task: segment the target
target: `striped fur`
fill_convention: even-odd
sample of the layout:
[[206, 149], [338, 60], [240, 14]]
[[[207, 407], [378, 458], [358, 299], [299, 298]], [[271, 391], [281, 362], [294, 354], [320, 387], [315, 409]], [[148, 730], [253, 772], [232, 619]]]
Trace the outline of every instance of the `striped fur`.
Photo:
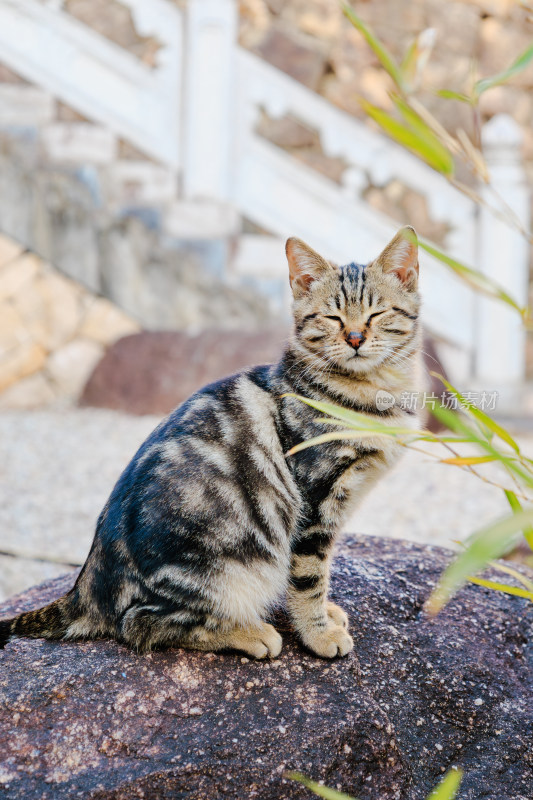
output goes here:
[[[396, 443], [376, 437], [330, 443], [287, 457], [286, 452], [296, 444], [331, 428], [316, 419], [317, 413], [286, 393], [339, 403], [392, 424], [413, 424], [415, 419], [398, 405], [380, 411], [376, 404], [377, 390], [386, 390], [399, 401], [401, 393], [414, 389], [419, 338], [416, 249], [411, 237], [402, 230], [379, 258], [365, 267], [355, 264], [336, 268], [297, 239], [288, 240], [287, 250], [294, 301], [294, 332], [278, 364], [252, 368], [205, 387], [173, 412], [148, 438], [121, 476], [99, 518], [91, 551], [72, 592], [46, 608], [0, 623], [0, 645], [16, 636], [74, 639], [113, 637], [144, 653], [154, 647], [174, 645], [205, 650], [238, 649], [258, 658], [279, 655], [282, 637], [265, 620], [270, 610], [284, 597], [301, 641], [316, 654], [328, 658], [348, 653], [353, 646], [344, 612], [327, 599], [332, 547], [342, 523], [375, 481], [400, 455]], [[357, 330], [364, 341], [356, 352], [346, 340], [349, 332]]]

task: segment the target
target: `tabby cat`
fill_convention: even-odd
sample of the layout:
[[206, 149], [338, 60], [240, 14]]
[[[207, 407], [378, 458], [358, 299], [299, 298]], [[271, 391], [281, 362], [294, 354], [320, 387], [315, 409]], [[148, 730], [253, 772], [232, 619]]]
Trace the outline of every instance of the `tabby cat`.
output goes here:
[[[375, 261], [365, 266], [353, 263], [337, 268], [296, 237], [288, 240], [286, 248], [293, 296], [294, 331], [278, 364], [250, 368], [201, 389], [163, 421], [143, 444], [121, 476], [99, 518], [90, 554], [71, 592], [42, 609], [0, 622], [0, 647], [14, 637], [41, 637], [59, 640], [113, 637], [140, 652], [171, 645], [208, 651], [235, 649], [257, 658], [278, 656], [283, 642], [278, 632], [264, 620], [284, 596], [290, 616], [302, 643], [319, 657], [345, 656], [353, 648], [346, 613], [327, 598], [333, 544], [344, 521], [367, 490], [396, 459], [401, 448], [392, 440], [376, 437], [331, 442], [287, 456], [291, 446], [332, 428], [316, 420], [317, 412], [286, 393], [333, 402], [394, 424], [414, 424], [413, 414], [401, 407], [400, 394], [413, 390], [420, 339], [417, 244], [413, 228], [403, 228]], [[380, 409], [379, 392], [394, 396], [395, 403]]]

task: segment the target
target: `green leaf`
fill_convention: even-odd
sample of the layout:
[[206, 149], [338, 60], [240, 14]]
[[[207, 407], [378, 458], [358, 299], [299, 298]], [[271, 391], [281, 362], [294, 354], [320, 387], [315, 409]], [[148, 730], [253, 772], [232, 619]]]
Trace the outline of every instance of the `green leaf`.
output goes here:
[[511, 78], [518, 74], [526, 68], [533, 59], [533, 44], [531, 44], [507, 69], [493, 76], [483, 79], [477, 81], [474, 86], [474, 91], [477, 96], [490, 89], [506, 82]]
[[465, 583], [469, 575], [474, 575], [483, 569], [490, 560], [498, 558], [503, 554], [518, 532], [533, 523], [533, 507], [502, 519], [479, 530], [466, 541], [466, 549], [450, 564], [441, 577], [439, 583], [426, 603], [426, 609], [430, 615], [435, 615]]
[[527, 308], [522, 307], [498, 284], [477, 270], [467, 266], [445, 254], [441, 251], [426, 242], [419, 240], [419, 246], [431, 255], [439, 260], [451, 269], [456, 275], [473, 288], [485, 294], [490, 297], [495, 298], [507, 304], [520, 313], [523, 318], [527, 315]]
[[371, 29], [355, 12], [351, 7], [345, 4], [342, 9], [345, 15], [359, 32], [361, 33], [374, 52], [383, 67], [388, 73], [399, 88], [403, 90], [404, 86], [401, 72], [393, 56], [379, 40]]
[[457, 389], [443, 376], [436, 373], [432, 373], [434, 376], [439, 378], [446, 387], [459, 401], [465, 410], [479, 421], [502, 440], [506, 442], [516, 453], [520, 453], [520, 449], [518, 445], [506, 429], [497, 423], [488, 415], [480, 409], [473, 405], [467, 402]]
[[[412, 125], [408, 126], [393, 117], [383, 110], [367, 101], [363, 98], [359, 98], [360, 105], [363, 109], [382, 129], [392, 139], [413, 152], [438, 172], [445, 175], [452, 175], [454, 171], [453, 159], [450, 153], [440, 142], [427, 125], [419, 118], [421, 124], [417, 127]], [[410, 112], [415, 116], [414, 112]]]
[[403, 435], [426, 435], [429, 431], [411, 429], [404, 426], [395, 426], [384, 424], [371, 415], [358, 412], [327, 402], [313, 400], [293, 393], [286, 393], [281, 397], [290, 397], [300, 401], [336, 419], [341, 420], [355, 430], [370, 431], [376, 433], [382, 433], [389, 435], [396, 433]]
[[467, 580], [472, 583], [497, 591], [503, 592], [512, 595], [528, 599], [533, 602], [533, 592], [528, 590], [497, 582], [479, 578], [468, 576]]
[[429, 795], [428, 800], [454, 800], [461, 783], [463, 775], [462, 769], [451, 769], [435, 789]]
[[325, 798], [325, 800], [355, 800], [357, 799], [346, 794], [333, 789], [328, 788], [309, 779], [305, 776], [297, 772], [287, 773], [286, 777], [302, 784], [309, 789], [315, 794], [320, 797]]
[[391, 94], [391, 98], [397, 108], [411, 129], [425, 142], [427, 146], [435, 155], [440, 162], [447, 167], [442, 171], [446, 174], [452, 174], [454, 170], [454, 163], [452, 155], [429, 125], [423, 120], [421, 116], [408, 105], [402, 98], [397, 95]]
[[[506, 497], [513, 512], [518, 513], [523, 510], [522, 506], [519, 500], [514, 492], [510, 490], [504, 490]], [[529, 526], [523, 529], [523, 535], [531, 549], [533, 550], [533, 527]]]
[[457, 100], [465, 103], [472, 104], [472, 99], [467, 95], [463, 93], [453, 91], [444, 89], [437, 92], [437, 95], [444, 98], [449, 99]]
[[386, 437], [384, 436], [394, 437], [395, 433], [389, 433], [369, 431], [359, 431], [355, 432], [350, 430], [342, 430], [344, 431], [333, 432], [320, 435], [304, 441], [292, 447], [286, 454], [286, 456], [291, 456], [307, 448], [333, 441], [354, 440], [363, 439], [369, 437]]
[[499, 562], [489, 562], [489, 566], [495, 570], [503, 572], [512, 576], [520, 583], [529, 591], [533, 592], [533, 582], [528, 579], [523, 575], [518, 570], [513, 568], [506, 564], [505, 565]]

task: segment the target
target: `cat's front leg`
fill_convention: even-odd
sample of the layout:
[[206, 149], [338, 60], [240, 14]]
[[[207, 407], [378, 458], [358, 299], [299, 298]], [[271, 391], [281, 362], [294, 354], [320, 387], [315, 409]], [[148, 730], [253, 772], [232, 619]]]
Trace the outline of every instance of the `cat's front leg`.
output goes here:
[[330, 658], [347, 655], [353, 648], [353, 641], [347, 631], [347, 616], [343, 610], [327, 600], [332, 549], [334, 536], [331, 532], [312, 530], [301, 532], [292, 549], [291, 575], [288, 593], [288, 609], [296, 630], [305, 646], [321, 657]]

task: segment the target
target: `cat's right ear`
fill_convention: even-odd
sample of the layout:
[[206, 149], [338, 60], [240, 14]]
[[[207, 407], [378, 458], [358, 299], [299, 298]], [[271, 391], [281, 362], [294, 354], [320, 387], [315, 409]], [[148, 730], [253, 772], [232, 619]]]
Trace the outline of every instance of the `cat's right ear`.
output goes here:
[[323, 276], [325, 272], [329, 271], [333, 268], [326, 260], [300, 239], [295, 237], [292, 237], [287, 240], [286, 247], [286, 253], [288, 262], [290, 282], [293, 293], [295, 297], [307, 292], [313, 282]]

